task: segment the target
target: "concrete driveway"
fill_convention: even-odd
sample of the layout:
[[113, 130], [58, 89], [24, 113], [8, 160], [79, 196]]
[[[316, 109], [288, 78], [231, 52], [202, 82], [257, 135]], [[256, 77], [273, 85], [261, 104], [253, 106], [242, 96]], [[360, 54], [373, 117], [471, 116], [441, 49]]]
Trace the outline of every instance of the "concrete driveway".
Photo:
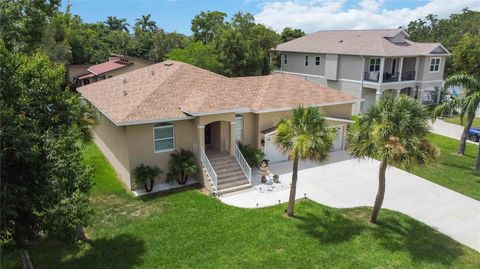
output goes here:
[[[387, 169], [386, 192], [383, 207], [404, 213], [426, 224], [460, 242], [480, 252], [480, 201], [471, 198], [394, 167]], [[379, 162], [371, 159], [362, 161], [351, 159], [345, 151], [333, 152], [329, 162], [322, 164], [307, 162], [301, 162], [297, 190], [297, 199], [307, 196], [311, 200], [333, 207], [344, 208], [363, 206], [373, 206], [378, 184], [378, 172]], [[269, 166], [271, 172], [280, 175], [280, 180], [284, 186], [275, 191], [267, 191], [265, 186], [260, 185], [258, 174], [254, 180], [255, 188], [249, 190], [220, 197], [224, 203], [238, 207], [252, 208], [269, 206], [288, 201], [292, 165], [290, 161], [274, 163]]]

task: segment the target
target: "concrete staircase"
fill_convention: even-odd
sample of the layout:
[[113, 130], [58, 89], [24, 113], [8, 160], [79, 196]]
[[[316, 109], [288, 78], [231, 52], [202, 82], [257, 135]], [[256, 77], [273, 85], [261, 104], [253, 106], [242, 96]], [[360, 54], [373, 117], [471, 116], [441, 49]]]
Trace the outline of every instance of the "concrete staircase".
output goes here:
[[246, 189], [251, 188], [251, 185], [248, 180], [240, 166], [234, 156], [231, 156], [227, 153], [220, 152], [216, 151], [207, 151], [206, 153], [211, 164], [217, 175], [217, 190], [216, 194], [217, 196]]

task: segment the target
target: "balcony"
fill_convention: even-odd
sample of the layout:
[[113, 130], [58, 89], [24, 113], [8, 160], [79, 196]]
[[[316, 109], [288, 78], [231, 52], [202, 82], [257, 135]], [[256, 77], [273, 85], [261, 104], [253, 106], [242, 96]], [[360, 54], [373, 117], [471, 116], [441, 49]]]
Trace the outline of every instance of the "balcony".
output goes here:
[[[402, 73], [399, 81], [399, 72], [389, 73], [387, 72], [383, 73], [382, 80], [383, 83], [387, 83], [403, 81], [410, 81], [415, 80], [415, 71], [406, 71]], [[378, 71], [370, 71], [364, 73], [364, 80], [367, 81], [375, 82], [379, 82], [380, 72]]]

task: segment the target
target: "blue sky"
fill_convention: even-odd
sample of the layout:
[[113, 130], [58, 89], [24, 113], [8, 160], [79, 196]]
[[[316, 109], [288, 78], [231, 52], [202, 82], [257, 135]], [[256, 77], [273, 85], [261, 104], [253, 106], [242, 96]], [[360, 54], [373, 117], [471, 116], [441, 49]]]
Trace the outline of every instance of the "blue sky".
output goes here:
[[[238, 11], [249, 12], [255, 15], [256, 21], [266, 24], [276, 30], [280, 30], [287, 26], [300, 28], [308, 33], [324, 29], [356, 29], [379, 28], [396, 28], [403, 25], [414, 19], [423, 17], [430, 13], [446, 17], [451, 13], [458, 13], [464, 7], [480, 11], [480, 0], [361, 0], [357, 1], [347, 0], [267, 0], [263, 1], [255, 0], [117, 0], [70, 0], [72, 13], [80, 15], [85, 22], [91, 22], [104, 21], [108, 15], [126, 19], [133, 26], [135, 19], [144, 14], [151, 14], [154, 21], [161, 27], [168, 31], [176, 31], [186, 34], [190, 34], [190, 20], [201, 11], [216, 10], [224, 12], [229, 16]], [[62, 0], [62, 9], [66, 7], [67, 0]]]

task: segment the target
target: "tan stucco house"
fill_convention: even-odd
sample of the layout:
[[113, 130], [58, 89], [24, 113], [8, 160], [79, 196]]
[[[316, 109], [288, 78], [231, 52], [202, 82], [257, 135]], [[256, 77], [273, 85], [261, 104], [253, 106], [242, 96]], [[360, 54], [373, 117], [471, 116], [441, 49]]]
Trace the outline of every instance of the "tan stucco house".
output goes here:
[[[350, 123], [352, 106], [359, 99], [343, 93], [287, 74], [276, 74], [265, 76], [234, 78], [228, 78], [185, 63], [173, 61], [166, 61], [78, 88], [80, 94], [99, 111], [100, 117], [98, 124], [93, 128], [95, 141], [118, 173], [120, 178], [127, 188], [132, 189], [131, 171], [140, 164], [158, 165], [166, 174], [171, 153], [182, 148], [193, 151], [197, 156], [203, 173], [199, 173], [197, 180], [213, 192], [219, 193], [250, 187], [251, 177], [251, 169], [246, 165], [236, 143], [246, 144], [263, 150], [270, 161], [279, 161], [287, 159], [273, 144], [272, 136], [278, 119], [290, 115], [293, 108], [299, 105], [319, 107], [327, 119], [327, 123], [338, 131], [332, 150], [344, 149], [346, 125]], [[165, 183], [165, 175], [155, 183]]]
[[408, 95], [426, 105], [432, 105], [438, 103], [444, 82], [443, 77], [446, 58], [451, 54], [439, 43], [432, 43], [414, 42], [409, 39], [409, 35], [402, 29], [377, 29], [373, 30], [322, 30], [279, 45], [273, 49], [281, 54], [281, 60], [278, 72], [291, 74], [310, 81], [336, 89], [359, 98], [358, 102], [353, 107], [353, 114], [365, 112], [373, 104], [386, 92], [391, 92]]

